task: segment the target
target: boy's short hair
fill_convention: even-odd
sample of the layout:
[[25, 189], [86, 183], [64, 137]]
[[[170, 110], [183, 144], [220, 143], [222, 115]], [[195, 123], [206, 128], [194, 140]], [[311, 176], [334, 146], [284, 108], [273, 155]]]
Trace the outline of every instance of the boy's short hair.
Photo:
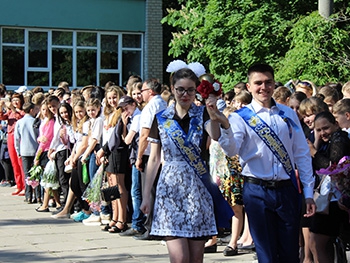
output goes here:
[[47, 101], [49, 104], [53, 101], [55, 101], [59, 103], [60, 103], [60, 101], [58, 97], [54, 95], [50, 95], [49, 97], [48, 95]]
[[33, 109], [34, 109], [35, 105], [34, 103], [30, 102], [26, 102], [26, 104], [25, 102], [23, 106], [23, 110], [26, 114], [30, 113], [30, 110]]
[[270, 65], [263, 63], [257, 63], [259, 64], [255, 64], [250, 67], [249, 66], [248, 73], [248, 81], [249, 79], [251, 74], [255, 72], [263, 73], [268, 72], [272, 75], [273, 79], [274, 77], [274, 70]]
[[250, 104], [252, 100], [252, 96], [250, 92], [246, 90], [242, 90], [241, 92], [235, 95], [234, 100], [235, 100], [245, 105], [246, 105]]
[[336, 103], [333, 106], [333, 114], [344, 114], [348, 112], [350, 113], [350, 98], [345, 98], [341, 100], [340, 100]]
[[236, 95], [243, 90], [247, 90], [246, 83], [244, 82], [240, 82], [234, 85], [234, 90], [236, 93]]
[[336, 89], [329, 86], [324, 86], [319, 90], [318, 94], [322, 94], [325, 98], [330, 99], [331, 99], [335, 102], [337, 102], [339, 99], [339, 94], [337, 90]]
[[39, 106], [41, 105], [45, 98], [45, 97], [44, 93], [39, 92], [39, 93], [34, 94], [31, 100], [32, 103]]
[[69, 83], [65, 81], [63, 81], [58, 84], [58, 88], [62, 88], [66, 91], [69, 91]]
[[306, 115], [310, 113], [313, 114], [317, 114], [323, 111], [329, 111], [328, 105], [321, 99], [317, 97], [313, 96], [305, 99], [300, 103], [299, 112], [302, 115]]
[[40, 86], [37, 86], [31, 90], [34, 95], [38, 93], [44, 93], [44, 89]]
[[289, 97], [290, 97], [292, 93], [291, 92], [287, 87], [281, 86], [277, 88], [274, 91], [273, 96], [272, 94], [273, 99], [277, 101], [278, 102], [286, 102]]
[[344, 92], [350, 93], [350, 81], [347, 82], [343, 85], [342, 90], [341, 90], [344, 95]]

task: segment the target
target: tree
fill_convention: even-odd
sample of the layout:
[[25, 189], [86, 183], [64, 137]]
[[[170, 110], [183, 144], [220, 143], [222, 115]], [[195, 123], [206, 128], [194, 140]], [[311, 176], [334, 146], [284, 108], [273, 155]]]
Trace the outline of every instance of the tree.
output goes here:
[[[349, 25], [338, 23], [336, 19], [326, 21], [312, 10], [317, 10], [317, 1], [295, 1], [273, 0], [266, 2], [255, 0], [210, 0], [206, 1], [195, 0], [179, 1], [181, 8], [177, 9], [171, 8], [167, 10], [168, 14], [163, 18], [162, 22], [173, 27], [173, 37], [170, 43], [169, 55], [175, 58], [184, 57], [189, 61], [200, 61], [223, 83], [225, 90], [231, 89], [235, 83], [246, 80], [245, 72], [252, 63], [263, 62], [269, 63], [276, 68], [276, 75], [279, 81], [286, 81], [292, 78], [300, 78], [298, 68], [302, 68], [303, 76], [319, 78], [317, 73], [322, 72], [330, 79], [340, 79], [347, 72], [344, 66], [336, 70], [344, 60], [340, 61], [340, 58], [349, 56], [349, 50], [345, 47], [349, 46], [348, 37], [344, 32], [349, 30]], [[320, 52], [311, 40], [307, 42], [307, 48], [305, 48], [305, 41], [301, 42], [297, 35], [306, 35], [310, 28], [307, 24], [313, 24], [313, 35], [317, 35], [319, 40], [324, 40], [322, 53], [325, 57], [329, 50], [340, 55], [333, 56], [328, 52], [328, 61], [333, 60], [332, 71], [329, 63], [320, 65], [317, 71], [307, 67], [307, 61], [319, 62]], [[345, 1], [339, 1], [335, 3], [335, 8], [342, 8], [345, 15], [350, 12], [346, 8]], [[339, 11], [333, 18], [339, 15]], [[327, 40], [332, 39], [331, 44]]]
[[350, 27], [341, 25], [339, 14], [331, 20], [327, 20], [321, 17], [316, 11], [307, 16], [303, 17], [298, 20], [290, 31], [288, 37], [291, 43], [290, 48], [285, 55], [277, 65], [277, 71], [276, 78], [285, 81], [292, 77], [302, 79], [307, 79], [312, 81], [316, 84], [320, 86], [330, 82], [344, 82], [348, 81], [350, 70], [350, 38], [348, 32]]

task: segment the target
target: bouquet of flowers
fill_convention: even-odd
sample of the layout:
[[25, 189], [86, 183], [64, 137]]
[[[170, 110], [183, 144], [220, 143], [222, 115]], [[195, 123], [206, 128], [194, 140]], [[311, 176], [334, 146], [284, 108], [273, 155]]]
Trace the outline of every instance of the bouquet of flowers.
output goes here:
[[40, 183], [40, 179], [43, 172], [43, 170], [41, 166], [39, 165], [33, 165], [29, 171], [30, 177], [27, 177], [26, 180], [26, 184], [32, 186], [33, 189], [37, 187]]
[[95, 174], [93, 178], [87, 187], [83, 194], [82, 198], [88, 202], [92, 211], [98, 211], [100, 210], [101, 200], [101, 187], [104, 174], [104, 165], [101, 165]]
[[337, 163], [339, 164], [334, 164], [324, 169], [320, 169], [317, 173], [317, 174], [322, 175], [328, 175], [331, 177], [331, 181], [336, 189], [341, 193], [341, 197], [339, 201], [340, 207], [343, 209], [347, 210], [350, 216], [350, 156], [345, 156]]
[[[41, 166], [39, 165], [33, 165], [29, 171], [30, 177], [27, 177], [25, 180], [27, 185], [33, 186], [32, 187], [33, 189], [37, 187], [40, 183], [41, 176], [43, 172], [43, 170]], [[39, 149], [36, 155], [35, 160], [38, 161], [40, 160], [40, 156], [43, 150]]]
[[222, 94], [222, 87], [221, 89], [222, 84], [217, 80], [215, 79], [213, 74], [208, 74], [210, 73], [200, 76], [199, 78], [201, 82], [199, 86], [197, 87], [197, 91], [198, 91], [203, 99], [207, 99], [209, 96], [209, 94], [213, 94], [216, 96], [218, 96]]

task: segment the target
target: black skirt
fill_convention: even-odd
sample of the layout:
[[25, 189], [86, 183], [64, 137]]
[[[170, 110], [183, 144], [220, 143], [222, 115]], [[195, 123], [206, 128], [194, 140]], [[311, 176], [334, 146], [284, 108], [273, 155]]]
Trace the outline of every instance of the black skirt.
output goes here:
[[125, 174], [127, 170], [129, 156], [128, 155], [128, 151], [127, 147], [122, 147], [124, 148], [117, 149], [113, 151], [107, 156], [108, 162], [107, 167], [106, 165], [105, 171], [114, 174]]

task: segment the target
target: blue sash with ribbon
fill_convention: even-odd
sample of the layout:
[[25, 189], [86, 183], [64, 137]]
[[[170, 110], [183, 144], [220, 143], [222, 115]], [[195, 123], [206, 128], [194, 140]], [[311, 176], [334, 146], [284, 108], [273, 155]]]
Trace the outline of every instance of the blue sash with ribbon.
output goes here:
[[[267, 146], [277, 158], [281, 163], [284, 169], [290, 178], [298, 192], [301, 193], [301, 192], [296, 176], [294, 166], [291, 162], [290, 158], [286, 149], [282, 142], [274, 131], [255, 113], [247, 107], [244, 107], [236, 111], [243, 119], [254, 131], [259, 137]], [[299, 128], [290, 118], [284, 116], [284, 113], [280, 111], [280, 115], [287, 124], [289, 131], [289, 135], [291, 139], [292, 134], [292, 130], [291, 126]]]
[[199, 177], [211, 195], [214, 203], [214, 210], [217, 226], [218, 227], [229, 228], [231, 227], [230, 222], [234, 214], [232, 209], [226, 200], [225, 200], [217, 186], [212, 180], [205, 163], [200, 156], [199, 149], [190, 141], [194, 133], [202, 133], [202, 129], [198, 127], [199, 122], [196, 116], [191, 117], [189, 132], [187, 136], [177, 121], [165, 118], [162, 116], [163, 110], [156, 115], [159, 124], [163, 126], [169, 137], [180, 151], [184, 158], [193, 169], [198, 177]]

